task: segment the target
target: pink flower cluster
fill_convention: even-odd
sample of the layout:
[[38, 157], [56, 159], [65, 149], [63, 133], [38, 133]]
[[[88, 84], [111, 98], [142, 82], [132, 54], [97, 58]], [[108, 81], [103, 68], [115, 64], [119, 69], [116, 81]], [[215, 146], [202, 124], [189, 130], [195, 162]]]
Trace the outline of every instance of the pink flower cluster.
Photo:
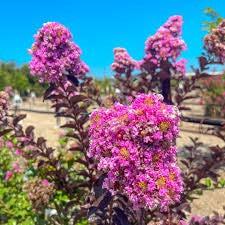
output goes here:
[[4, 89], [4, 90], [10, 97], [13, 96], [13, 88], [10, 86], [6, 86]]
[[1, 124], [5, 117], [6, 116], [9, 105], [9, 96], [7, 92], [3, 91], [1, 91], [0, 94], [0, 114], [1, 120], [0, 124]]
[[22, 170], [20, 166], [20, 165], [19, 161], [16, 161], [12, 163], [12, 169], [7, 171], [6, 172], [5, 177], [5, 181], [9, 181], [13, 176], [15, 173], [20, 173]]
[[16, 147], [12, 141], [8, 140], [2, 144], [6, 147], [13, 153], [17, 156], [18, 156], [22, 155], [23, 151], [20, 149], [16, 148]]
[[130, 56], [125, 48], [115, 48], [113, 52], [114, 52], [114, 61], [111, 66], [112, 70], [118, 73], [124, 73], [128, 71], [130, 71], [137, 68], [138, 67], [138, 63], [133, 59]]
[[225, 63], [225, 26], [225, 20], [223, 20], [218, 26], [217, 28], [213, 29], [211, 33], [207, 35], [206, 36], [204, 40], [206, 50], [211, 54], [215, 56], [223, 63]]
[[187, 61], [186, 59], [182, 59], [174, 63], [173, 64], [175, 71], [176, 74], [180, 76], [184, 76], [186, 72], [186, 65]]
[[30, 52], [32, 56], [32, 59], [30, 63], [30, 70], [32, 75], [38, 77], [41, 82], [55, 82], [61, 79], [64, 75], [69, 74], [75, 75], [79, 77], [84, 75], [89, 70], [86, 64], [80, 59], [81, 51], [79, 47], [72, 41], [72, 36], [68, 29], [62, 25], [58, 23], [54, 22], [45, 23], [35, 36], [35, 42], [32, 46]]
[[13, 176], [14, 173], [11, 171], [7, 171], [5, 175], [5, 181], [9, 181]]
[[175, 106], [163, 104], [163, 96], [155, 94], [140, 94], [132, 101], [130, 105], [123, 105], [119, 103], [114, 104], [111, 108], [100, 108], [91, 114], [90, 137], [90, 149], [88, 155], [96, 160], [98, 166], [98, 170], [108, 174], [104, 181], [104, 187], [114, 193], [118, 192], [127, 195], [135, 208], [146, 207], [152, 208], [159, 207], [163, 210], [166, 210], [168, 206], [179, 200], [183, 187], [180, 171], [176, 162], [176, 151], [175, 140], [178, 135], [179, 112]]
[[[183, 21], [181, 16], [171, 16], [164, 25], [160, 27], [156, 33], [148, 38], [145, 43], [145, 54], [144, 58], [140, 63], [140, 67], [148, 71], [152, 71], [151, 70], [159, 67], [164, 63], [170, 61], [168, 62], [175, 63], [176, 61], [178, 56], [180, 56], [181, 52], [181, 51], [186, 49], [186, 46], [184, 42], [181, 38], [181, 33], [182, 25]], [[182, 66], [184, 65], [183, 63]], [[183, 68], [182, 71], [183, 73]]]

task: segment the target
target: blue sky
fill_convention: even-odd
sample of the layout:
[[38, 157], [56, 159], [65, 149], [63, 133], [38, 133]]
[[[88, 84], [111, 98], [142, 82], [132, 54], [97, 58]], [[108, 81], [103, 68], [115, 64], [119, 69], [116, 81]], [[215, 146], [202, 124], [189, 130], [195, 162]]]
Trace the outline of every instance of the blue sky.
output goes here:
[[158, 27], [164, 23], [169, 16], [177, 14], [182, 15], [184, 19], [183, 38], [188, 46], [188, 50], [182, 55], [189, 61], [189, 65], [196, 63], [196, 57], [201, 53], [202, 39], [204, 32], [202, 29], [202, 22], [207, 19], [203, 12], [206, 7], [212, 7], [225, 18], [225, 0], [191, 0], [187, 1], [177, 0], [156, 0], [158, 1], [147, 0], [65, 0], [1, 0], [0, 27], [0, 60], [9, 61], [14, 61], [19, 65], [29, 62], [30, 57], [26, 50], [32, 45], [33, 37], [37, 30], [44, 22], [51, 21], [56, 21], [61, 23], [68, 27], [73, 34], [74, 40], [81, 48], [83, 52], [82, 59], [88, 64], [91, 69], [92, 74], [102, 77], [105, 73], [110, 74], [110, 65], [113, 59], [112, 51], [114, 47], [125, 47], [133, 58], [138, 59], [142, 58], [144, 51], [144, 42], [149, 35], [154, 34]]

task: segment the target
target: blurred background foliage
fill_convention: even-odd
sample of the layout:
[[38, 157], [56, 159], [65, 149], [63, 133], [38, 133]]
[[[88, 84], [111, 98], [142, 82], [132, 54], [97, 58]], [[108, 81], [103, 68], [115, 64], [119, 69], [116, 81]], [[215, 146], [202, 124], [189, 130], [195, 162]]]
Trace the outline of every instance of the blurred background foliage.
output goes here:
[[223, 19], [224, 18], [220, 16], [222, 15], [220, 15], [213, 9], [209, 7], [207, 7], [204, 11], [205, 15], [210, 19], [208, 20], [203, 22], [203, 29], [207, 31], [208, 32], [212, 31], [212, 29], [216, 28]]
[[26, 65], [26, 64], [21, 67], [17, 67], [15, 63], [11, 62], [10, 63], [0, 62], [0, 90], [3, 90], [5, 86], [10, 86], [15, 90], [19, 91], [22, 96], [26, 96], [29, 92], [30, 91], [34, 91], [38, 96], [43, 94], [44, 90], [46, 87], [44, 84], [40, 85], [35, 78], [30, 76], [28, 65]]
[[[41, 96], [46, 88], [47, 84], [40, 84], [37, 80], [37, 79], [31, 76], [30, 75], [29, 68], [27, 64], [22, 65], [21, 67], [17, 67], [15, 63], [11, 62], [0, 62], [0, 90], [3, 90], [6, 86], [10, 86], [15, 90], [19, 91], [19, 93], [23, 96], [27, 96], [30, 91], [34, 91], [35, 92], [37, 96]], [[98, 88], [103, 95], [110, 95], [114, 94], [115, 91], [113, 87], [113, 79], [108, 77], [102, 77], [104, 78], [94, 80]]]

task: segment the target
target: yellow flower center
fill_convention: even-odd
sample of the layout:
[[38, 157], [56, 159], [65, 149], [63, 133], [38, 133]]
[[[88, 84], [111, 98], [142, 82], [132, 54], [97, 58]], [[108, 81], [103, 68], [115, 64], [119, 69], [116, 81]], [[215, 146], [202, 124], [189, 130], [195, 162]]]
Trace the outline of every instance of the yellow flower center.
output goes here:
[[169, 179], [172, 181], [174, 181], [176, 177], [174, 173], [170, 173], [169, 175]]
[[173, 199], [175, 195], [174, 190], [170, 189], [168, 191], [168, 196], [172, 199]]
[[128, 152], [127, 148], [123, 147], [120, 149], [120, 154], [123, 158], [128, 159], [130, 155], [129, 150]]
[[153, 163], [157, 163], [160, 159], [160, 154], [158, 153], [154, 155], [152, 159]]
[[143, 110], [139, 110], [141, 109], [135, 111], [136, 113], [136, 115], [143, 115], [144, 114]]
[[62, 31], [60, 30], [57, 31], [57, 36], [60, 37], [62, 36]]
[[161, 178], [157, 179], [156, 184], [158, 188], [161, 188], [165, 186], [166, 182], [166, 181], [165, 177], [159, 177]]
[[127, 121], [128, 119], [128, 115], [127, 114], [123, 114], [125, 115], [120, 115], [122, 116], [118, 117], [118, 121], [122, 123]]
[[37, 47], [34, 45], [33, 45], [31, 50], [34, 52], [35, 50], [36, 52]]
[[97, 114], [91, 118], [91, 124], [93, 124], [99, 122], [100, 118], [101, 117]]
[[153, 101], [151, 97], [149, 97], [145, 99], [144, 102], [147, 106], [151, 106], [153, 103]]
[[165, 132], [169, 129], [170, 125], [170, 123], [166, 121], [164, 121], [159, 124], [159, 128], [161, 132]]
[[147, 183], [144, 181], [140, 181], [139, 183], [138, 181], [138, 185], [144, 192], [147, 188]]
[[144, 130], [143, 131], [142, 129], [141, 134], [143, 137], [147, 135], [148, 131]]

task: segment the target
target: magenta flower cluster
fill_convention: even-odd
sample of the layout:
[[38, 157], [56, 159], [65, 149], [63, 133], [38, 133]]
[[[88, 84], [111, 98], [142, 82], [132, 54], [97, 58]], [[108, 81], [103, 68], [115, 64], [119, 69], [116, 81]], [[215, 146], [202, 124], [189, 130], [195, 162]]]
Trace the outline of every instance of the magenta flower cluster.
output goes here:
[[67, 74], [71, 74], [79, 77], [84, 75], [89, 70], [86, 64], [80, 59], [81, 51], [79, 47], [72, 41], [72, 36], [69, 30], [62, 25], [58, 23], [54, 22], [49, 22], [44, 24], [42, 28], [39, 30], [35, 36], [35, 41], [30, 50], [32, 57], [30, 64], [30, 70], [32, 75], [38, 77], [41, 82], [56, 82], [61, 79]]
[[217, 28], [213, 29], [211, 33], [207, 35], [206, 36], [204, 40], [205, 44], [205, 47], [208, 52], [216, 57], [221, 61], [219, 62], [225, 63], [225, 20], [223, 20], [218, 26]]
[[119, 48], [115, 48], [113, 52], [114, 52], [114, 61], [111, 66], [112, 70], [118, 73], [126, 73], [128, 71], [132, 71], [132, 70], [137, 68], [138, 67], [138, 63], [133, 59], [131, 57], [128, 53], [126, 49], [125, 48], [121, 48], [117, 47]]
[[[178, 57], [181, 53], [181, 51], [186, 49], [186, 46], [184, 42], [181, 38], [181, 33], [182, 25], [183, 21], [181, 16], [173, 16], [168, 19], [164, 25], [160, 27], [156, 33], [148, 38], [145, 43], [145, 54], [144, 58], [140, 63], [140, 67], [150, 72], [152, 68], [156, 68], [160, 67], [163, 63], [168, 62], [175, 63]], [[182, 67], [182, 73], [184, 69]], [[182, 66], [184, 65], [183, 63]]]
[[175, 62], [174, 64], [173, 62], [173, 65], [176, 75], [180, 76], [184, 76], [186, 72], [186, 66], [187, 60], [185, 59], [180, 59], [180, 60]]
[[147, 207], [151, 209], [159, 207], [163, 210], [167, 210], [168, 206], [178, 201], [183, 188], [180, 172], [176, 162], [176, 151], [175, 140], [178, 135], [179, 112], [175, 106], [163, 104], [163, 96], [155, 94], [140, 94], [132, 101], [130, 105], [123, 105], [119, 103], [114, 104], [111, 108], [99, 108], [91, 114], [90, 137], [90, 149], [88, 155], [96, 160], [98, 166], [98, 170], [107, 174], [103, 186], [112, 193], [121, 193], [126, 195], [133, 204], [134, 208]]

